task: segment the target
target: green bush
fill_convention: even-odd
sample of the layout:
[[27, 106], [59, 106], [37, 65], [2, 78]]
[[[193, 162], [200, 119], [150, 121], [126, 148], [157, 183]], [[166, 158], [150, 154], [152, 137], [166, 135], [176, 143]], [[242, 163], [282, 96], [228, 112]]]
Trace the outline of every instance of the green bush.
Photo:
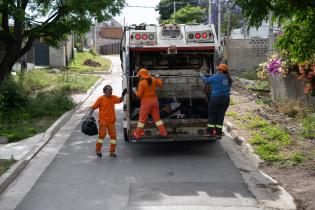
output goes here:
[[8, 112], [13, 109], [15, 110], [19, 110], [20, 111], [24, 109], [28, 102], [28, 97], [23, 88], [15, 82], [12, 78], [8, 78], [1, 84], [0, 89], [0, 113], [4, 114]]

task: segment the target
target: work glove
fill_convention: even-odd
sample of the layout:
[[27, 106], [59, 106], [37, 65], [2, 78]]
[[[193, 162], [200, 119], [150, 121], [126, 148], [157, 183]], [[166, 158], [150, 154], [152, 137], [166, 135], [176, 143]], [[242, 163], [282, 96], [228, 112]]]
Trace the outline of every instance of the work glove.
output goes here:
[[136, 87], [133, 87], [132, 89], [135, 94], [137, 91]]
[[204, 77], [204, 74], [201, 72], [199, 73], [200, 77]]
[[155, 74], [155, 78], [159, 78], [161, 76], [159, 74]]
[[126, 95], [127, 91], [126, 87], [122, 92], [121, 96], [122, 94], [122, 98], [123, 97]]

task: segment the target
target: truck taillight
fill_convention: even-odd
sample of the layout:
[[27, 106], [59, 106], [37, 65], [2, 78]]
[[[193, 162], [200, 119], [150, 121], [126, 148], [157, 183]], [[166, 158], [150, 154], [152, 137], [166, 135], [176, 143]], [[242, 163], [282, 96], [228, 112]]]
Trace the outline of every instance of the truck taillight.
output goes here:
[[141, 35], [140, 34], [136, 34], [135, 37], [138, 41], [139, 40], [141, 39]]
[[139, 44], [144, 45], [155, 45], [157, 42], [156, 32], [140, 32], [136, 31], [138, 32], [132, 32], [130, 35], [130, 44], [135, 45]]
[[147, 37], [151, 40], [155, 39], [154, 38], [154, 35], [152, 34], [151, 34]]
[[195, 36], [196, 39], [200, 39], [201, 36], [200, 33], [196, 33]]
[[186, 33], [186, 41], [188, 42], [205, 43], [214, 43], [214, 36], [212, 32], [210, 31], [193, 31], [195, 32], [190, 32]]

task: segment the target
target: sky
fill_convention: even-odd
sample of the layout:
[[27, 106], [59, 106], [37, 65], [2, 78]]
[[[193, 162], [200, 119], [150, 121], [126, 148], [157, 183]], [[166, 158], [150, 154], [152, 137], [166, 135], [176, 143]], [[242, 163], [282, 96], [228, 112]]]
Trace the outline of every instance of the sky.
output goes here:
[[[125, 7], [123, 10], [121, 15], [115, 17], [115, 19], [123, 25], [125, 19], [125, 25], [138, 24], [142, 23], [153, 24], [158, 24], [158, 22], [157, 18], [159, 17], [159, 13], [153, 8], [149, 8], [129, 7]], [[132, 6], [155, 7], [156, 7], [160, 1], [161, 0], [126, 0], [127, 5]]]

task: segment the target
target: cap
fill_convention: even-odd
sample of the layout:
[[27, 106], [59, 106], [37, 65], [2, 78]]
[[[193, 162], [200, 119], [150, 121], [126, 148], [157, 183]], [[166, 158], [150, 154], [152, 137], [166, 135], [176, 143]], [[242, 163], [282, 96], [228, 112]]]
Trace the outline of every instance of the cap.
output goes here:
[[228, 70], [228, 66], [225, 64], [219, 64], [217, 67], [217, 69], [222, 70], [220, 71], [227, 72]]
[[150, 76], [150, 74], [148, 70], [143, 68], [144, 69], [140, 69], [137, 74], [136, 76], [139, 77], [139, 76], [145, 79], [149, 78]]

